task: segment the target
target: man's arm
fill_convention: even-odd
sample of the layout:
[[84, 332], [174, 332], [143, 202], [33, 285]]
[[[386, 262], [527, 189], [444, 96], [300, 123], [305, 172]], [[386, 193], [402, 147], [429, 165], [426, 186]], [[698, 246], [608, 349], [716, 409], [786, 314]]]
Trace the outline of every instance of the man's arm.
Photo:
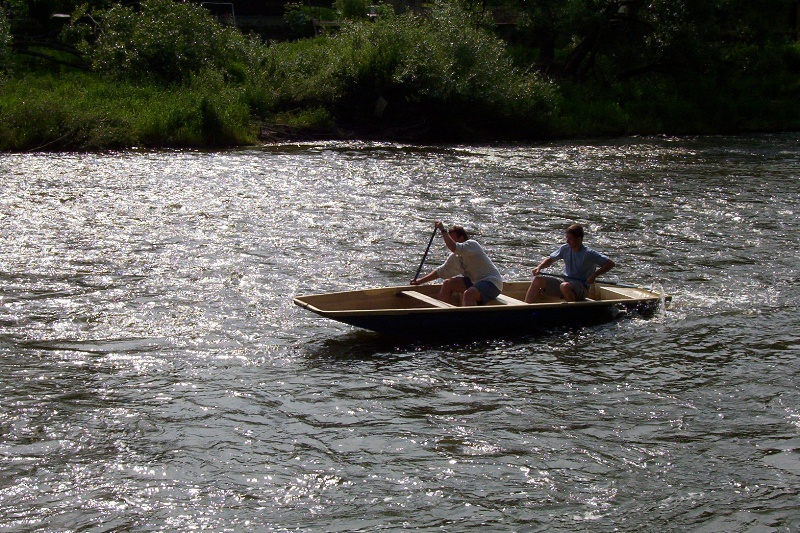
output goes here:
[[554, 263], [553, 259], [549, 257], [546, 257], [546, 258], [542, 260], [538, 266], [534, 269], [533, 270], [533, 276], [538, 276], [541, 270], [548, 267]]
[[615, 266], [615, 263], [610, 259], [602, 265], [591, 275], [587, 279], [587, 284], [591, 284], [595, 283], [596, 278], [607, 272]]
[[456, 252], [456, 242], [452, 239], [441, 221], [437, 221], [435, 225], [441, 232], [445, 243], [448, 249], [452, 252]]
[[436, 279], [439, 278], [439, 273], [435, 270], [425, 276], [411, 281], [409, 285], [418, 285], [423, 284]]

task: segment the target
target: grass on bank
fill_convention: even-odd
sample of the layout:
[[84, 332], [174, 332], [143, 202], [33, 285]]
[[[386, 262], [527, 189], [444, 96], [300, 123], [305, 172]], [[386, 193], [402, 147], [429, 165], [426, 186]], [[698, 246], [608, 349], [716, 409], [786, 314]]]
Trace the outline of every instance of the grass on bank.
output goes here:
[[94, 74], [78, 72], [51, 73], [29, 72], [21, 76], [5, 79], [0, 92], [0, 150], [27, 150], [70, 149], [85, 150], [130, 147], [190, 147], [252, 144], [257, 141], [258, 127], [240, 90], [218, 83], [203, 83], [179, 87], [150, 84], [144, 85], [107, 79]]
[[[307, 85], [302, 99], [294, 100], [278, 90], [253, 84], [247, 85], [225, 83], [213, 75], [184, 86], [128, 83], [84, 72], [30, 72], [0, 80], [0, 151], [48, 150], [90, 150], [135, 147], [197, 147], [253, 145], [262, 140], [261, 131], [275, 131], [279, 137], [335, 136], [343, 122], [350, 125], [359, 120], [356, 110], [336, 115], [336, 101], [327, 91], [315, 93]], [[727, 85], [724, 91], [712, 81], [676, 81], [657, 77], [612, 86], [561, 83], [554, 99], [555, 107], [547, 128], [531, 132], [530, 138], [614, 136], [637, 134], [701, 134], [800, 130], [800, 78], [783, 77], [779, 80], [740, 81], [735, 85]], [[488, 120], [474, 139], [480, 141], [509, 138], [504, 121], [498, 121], [496, 134]], [[447, 127], [461, 128], [459, 115], [447, 121], [446, 113], [454, 110], [446, 105], [440, 140], [448, 140]], [[362, 124], [374, 124], [377, 120], [363, 115]], [[421, 115], [405, 117], [409, 120], [432, 120]], [[525, 139], [525, 132], [516, 131], [517, 138]], [[377, 130], [384, 133], [390, 139], [392, 131]], [[364, 107], [373, 110], [371, 99]]]

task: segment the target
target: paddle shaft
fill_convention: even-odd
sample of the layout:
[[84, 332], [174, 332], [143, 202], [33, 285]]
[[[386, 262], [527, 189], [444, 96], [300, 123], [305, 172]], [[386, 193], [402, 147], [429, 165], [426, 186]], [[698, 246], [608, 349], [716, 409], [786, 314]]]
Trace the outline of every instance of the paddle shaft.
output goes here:
[[416, 281], [422, 269], [428, 253], [432, 243], [435, 237], [437, 229], [435, 226], [427, 246], [418, 269], [413, 280]]

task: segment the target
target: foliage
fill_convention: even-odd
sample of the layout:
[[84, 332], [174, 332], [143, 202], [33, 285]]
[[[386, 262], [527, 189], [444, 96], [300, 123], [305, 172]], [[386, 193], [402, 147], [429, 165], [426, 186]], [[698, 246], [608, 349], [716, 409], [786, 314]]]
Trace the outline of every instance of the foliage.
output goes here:
[[[800, 46], [790, 41], [789, 22], [780, 14], [793, 0], [740, 0], [436, 0], [421, 14], [395, 14], [390, 4], [379, 4], [378, 17], [366, 18], [366, 1], [342, 0], [323, 16], [340, 21], [318, 37], [268, 44], [221, 25], [197, 4], [167, 0], [144, 0], [139, 9], [103, 0], [5, 0], [0, 17], [0, 83], [0, 149], [87, 149], [129, 146], [199, 146], [255, 143], [260, 131], [320, 135], [349, 134], [420, 141], [522, 139], [537, 137], [666, 133], [701, 133], [800, 128]], [[287, 16], [297, 17], [299, 35], [311, 35], [310, 16], [322, 17], [320, 9], [297, 3], [287, 7]], [[504, 26], [502, 33], [515, 44], [507, 48], [492, 20], [496, 9], [517, 14], [516, 34]], [[70, 12], [72, 22], [59, 33], [48, 30], [49, 43], [40, 39], [53, 11]], [[74, 57], [76, 45], [96, 72], [75, 72], [87, 64]], [[30, 20], [38, 21], [38, 29], [24, 25]]]
[[555, 93], [554, 87], [535, 74], [525, 74], [515, 69], [500, 40], [481, 29], [473, 26], [467, 14], [447, 2], [439, 2], [432, 7], [428, 24], [429, 32], [415, 37], [395, 77], [397, 82], [411, 88], [421, 82], [420, 95], [431, 99], [438, 105], [448, 105], [447, 114], [455, 113], [466, 103], [485, 119], [492, 116], [508, 119], [515, 117], [538, 124], [542, 123], [541, 118], [553, 109]]
[[293, 32], [300, 33], [310, 27], [312, 23], [312, 19], [308, 7], [304, 6], [301, 2], [289, 2], [284, 5], [284, 19]]
[[240, 92], [221, 84], [218, 76], [199, 76], [180, 91], [156, 85], [143, 85], [100, 78], [92, 74], [74, 72], [55, 75], [50, 73], [32, 73], [0, 82], [0, 150], [26, 150], [101, 149], [136, 146], [196, 146], [253, 144], [257, 133], [249, 114], [249, 109]]
[[[76, 10], [78, 1], [82, 1], [80, 9], [85, 15], [91, 9], [100, 9], [109, 5], [109, 0], [2, 0], [13, 38], [14, 61], [18, 61], [26, 67], [37, 68], [45, 67], [56, 68], [60, 65], [66, 65], [77, 68], [87, 68], [88, 65], [74, 47], [74, 40], [62, 40], [59, 35], [71, 12]], [[87, 18], [87, 23], [92, 19]]]
[[34, 21], [39, 28], [45, 26], [51, 21], [53, 14], [69, 14], [82, 4], [85, 10], [105, 9], [111, 6], [113, 0], [4, 0], [4, 3], [15, 18], [20, 19], [28, 19]]
[[334, 128], [334, 120], [329, 111], [321, 107], [315, 107], [293, 112], [279, 113], [273, 118], [276, 125], [294, 128], [305, 131], [332, 131]]
[[515, 128], [525, 125], [535, 131], [546, 122], [555, 104], [554, 87], [537, 76], [516, 70], [507, 56], [500, 40], [470, 25], [463, 12], [444, 2], [438, 2], [424, 19], [409, 13], [400, 15], [384, 12], [375, 22], [349, 21], [337, 34], [293, 43], [283, 43], [270, 47], [271, 56], [266, 83], [274, 84], [284, 105], [328, 106], [340, 119], [353, 123], [377, 122], [374, 105], [381, 98], [388, 102], [387, 115], [379, 117], [385, 122], [416, 117], [436, 124], [442, 134], [447, 135], [462, 127], [469, 126], [479, 128], [501, 124]]
[[732, 41], [763, 44], [775, 39], [785, 40], [788, 35], [790, 7], [795, 0], [762, 0], [755, 3], [751, 0], [525, 0], [495, 0], [521, 7], [518, 29], [526, 45], [538, 51], [537, 67], [561, 78], [586, 79], [593, 77], [605, 82], [612, 82], [628, 76], [657, 70], [669, 74], [708, 73], [717, 69], [719, 56]]
[[221, 25], [204, 9], [195, 4], [175, 2], [171, 0], [144, 0], [138, 10], [118, 4], [99, 15], [100, 31], [96, 43], [84, 44], [84, 49], [96, 70], [127, 79], [140, 79], [149, 77], [163, 82], [186, 82], [192, 75], [207, 69], [228, 70], [235, 64], [252, 59], [254, 50], [253, 45], [237, 30]]
[[367, 0], [334, 0], [333, 5], [335, 9], [342, 19], [362, 19], [367, 17], [367, 12], [370, 2]]
[[10, 59], [12, 38], [10, 25], [4, 9], [0, 5], [0, 74], [6, 68]]

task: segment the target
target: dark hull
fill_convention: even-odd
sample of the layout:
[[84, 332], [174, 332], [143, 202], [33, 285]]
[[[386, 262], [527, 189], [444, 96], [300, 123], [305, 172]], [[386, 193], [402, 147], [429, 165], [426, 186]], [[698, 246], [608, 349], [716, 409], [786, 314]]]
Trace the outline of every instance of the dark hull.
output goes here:
[[620, 304], [581, 306], [564, 304], [557, 307], [539, 308], [509, 308], [499, 312], [489, 309], [455, 313], [425, 313], [402, 311], [378, 315], [340, 316], [334, 319], [347, 324], [387, 335], [401, 337], [435, 337], [460, 335], [475, 336], [530, 334], [561, 327], [568, 327], [594, 325], [610, 322], [633, 311], [641, 315], [650, 315], [658, 305], [647, 305], [640, 303], [630, 307]]

